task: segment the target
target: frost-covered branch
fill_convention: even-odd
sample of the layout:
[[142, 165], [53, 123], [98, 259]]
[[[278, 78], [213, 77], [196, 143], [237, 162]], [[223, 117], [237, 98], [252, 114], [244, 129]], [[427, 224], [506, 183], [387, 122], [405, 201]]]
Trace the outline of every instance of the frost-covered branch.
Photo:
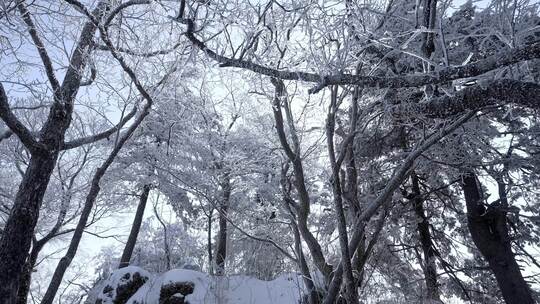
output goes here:
[[26, 128], [23, 123], [19, 120], [11, 110], [9, 106], [8, 99], [6, 93], [2, 84], [0, 82], [0, 117], [9, 128], [10, 130], [3, 133], [0, 139], [5, 139], [11, 136], [11, 132], [17, 135], [21, 141], [31, 152], [43, 147], [35, 138], [30, 130]]
[[80, 138], [67, 142], [66, 141], [60, 149], [65, 150], [76, 148], [86, 144], [93, 143], [106, 138], [117, 132], [132, 118], [134, 117], [137, 111], [135, 106], [118, 124], [111, 128], [107, 130], [94, 135], [89, 136]]
[[403, 106], [409, 111], [417, 113], [421, 113], [429, 117], [436, 118], [446, 118], [470, 110], [478, 110], [488, 106], [502, 105], [511, 104], [526, 107], [532, 109], [540, 109], [540, 84], [507, 79], [500, 79], [469, 87], [459, 91], [453, 96], [445, 96], [431, 99], [425, 102], [413, 104], [407, 104]]
[[345, 74], [323, 75], [307, 72], [299, 71], [281, 70], [261, 65], [247, 60], [231, 58], [226, 56], [221, 55], [210, 49], [205, 43], [195, 36], [195, 25], [192, 19], [183, 19], [179, 21], [187, 25], [186, 37], [191, 41], [193, 45], [205, 53], [207, 56], [220, 63], [220, 67], [234, 67], [248, 70], [260, 74], [284, 80], [298, 80], [317, 83], [316, 87], [309, 92], [315, 93], [327, 86], [334, 85], [355, 85], [361, 87], [392, 88], [417, 87], [429, 84], [435, 84], [447, 82], [463, 78], [467, 78], [481, 75], [501, 67], [508, 66], [520, 62], [533, 59], [540, 58], [540, 42], [514, 49], [504, 51], [479, 61], [462, 66], [452, 67], [445, 68], [433, 73], [418, 75], [409, 75], [390, 77], [368, 76]]

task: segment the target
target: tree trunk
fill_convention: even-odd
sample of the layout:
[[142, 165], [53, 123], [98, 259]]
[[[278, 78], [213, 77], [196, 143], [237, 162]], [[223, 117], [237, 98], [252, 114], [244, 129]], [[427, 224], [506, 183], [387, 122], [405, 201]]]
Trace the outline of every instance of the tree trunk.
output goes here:
[[46, 244], [55, 237], [64, 223], [64, 221], [71, 198], [71, 192], [76, 178], [86, 162], [86, 154], [83, 161], [83, 162], [77, 173], [72, 176], [69, 182], [67, 192], [63, 197], [61, 207], [56, 223], [53, 227], [42, 239], [38, 240], [34, 237], [32, 243], [32, 248], [26, 263], [22, 274], [20, 278], [17, 303], [20, 304], [26, 304], [28, 296], [30, 290], [32, 273], [34, 270], [39, 254]]
[[358, 303], [358, 295], [356, 282], [353, 276], [347, 229], [347, 225], [343, 205], [343, 192], [341, 184], [340, 175], [341, 164], [336, 159], [336, 155], [334, 147], [335, 117], [337, 110], [337, 86], [332, 88], [331, 99], [327, 117], [326, 130], [328, 151], [332, 172], [331, 182], [333, 191], [334, 207], [336, 214], [339, 240], [344, 277], [344, 284], [345, 290], [344, 295], [348, 304], [354, 304]]
[[294, 248], [297, 258], [296, 262], [302, 274], [303, 281], [307, 290], [307, 304], [319, 304], [321, 300], [318, 293], [312, 278], [310, 270], [302, 250], [302, 238], [298, 226], [295, 212], [293, 210], [296, 205], [290, 196], [290, 187], [287, 187], [288, 183], [288, 179], [286, 175], [287, 168], [282, 168], [280, 183], [283, 200], [283, 208], [289, 213], [291, 221], [290, 225], [293, 232], [295, 244]]
[[15, 199], [13, 208], [8, 219], [1, 238], [0, 247], [0, 295], [1, 303], [15, 303], [19, 287], [18, 285], [21, 280], [21, 276], [24, 270], [36, 223], [39, 216], [39, 211], [41, 203], [55, 165], [58, 156], [58, 152], [33, 155], [24, 176]]
[[228, 210], [230, 201], [231, 189], [230, 181], [230, 177], [229, 173], [225, 173], [222, 178], [220, 182], [221, 194], [221, 199], [218, 206], [219, 210], [218, 214], [219, 216], [219, 228], [217, 242], [216, 252], [215, 256], [216, 272], [217, 275], [223, 275], [225, 272], [225, 267], [227, 248], [227, 239], [228, 235], [227, 228], [227, 224]]
[[292, 227], [295, 243], [295, 249], [298, 261], [298, 265], [302, 274], [303, 281], [305, 285], [308, 292], [307, 293], [308, 304], [319, 304], [319, 297], [312, 278], [307, 262], [303, 253], [301, 242], [301, 237], [298, 228], [296, 224], [293, 219]]
[[128, 266], [130, 262], [140, 229], [143, 219], [143, 217], [150, 190], [150, 185], [144, 185], [140, 198], [136, 213], [127, 242], [124, 248], [119, 264], [119, 268], [122, 268]]
[[[456, 120], [450, 125], [426, 139], [422, 144], [414, 148], [407, 156], [401, 166], [395, 170], [384, 188], [374, 201], [367, 205], [363, 212], [357, 219], [357, 224], [350, 237], [350, 248], [358, 247], [364, 236], [364, 225], [361, 225], [362, 222], [366, 223], [377, 211], [380, 207], [386, 205], [394, 191], [399, 187], [408, 175], [410, 170], [414, 165], [415, 160], [425, 151], [444, 137], [460, 126], [469, 119], [475, 115], [473, 111]], [[328, 286], [328, 292], [323, 302], [325, 304], [330, 304], [334, 303], [338, 290], [341, 284], [342, 271], [343, 269], [341, 261], [340, 261]]]
[[[41, 304], [52, 304], [56, 294], [63, 279], [64, 274], [74, 258], [81, 240], [95, 202], [100, 191], [100, 181], [124, 145], [149, 113], [153, 103], [153, 100], [148, 93], [140, 84], [136, 78], [134, 73], [116, 53], [112, 53], [122, 66], [124, 70], [130, 77], [136, 85], [139, 92], [143, 95], [146, 102], [141, 112], [135, 120], [129, 127], [120, 137], [115, 146], [101, 166], [97, 168], [92, 179], [91, 186], [78, 222], [66, 253], [64, 257], [61, 258], [56, 267], [50, 283], [42, 300]], [[113, 49], [109, 39], [105, 42]]]
[[155, 203], [153, 207], [155, 216], [161, 225], [163, 229], [163, 245], [166, 265], [165, 266], [167, 271], [171, 269], [171, 255], [169, 243], [168, 230], [167, 224], [161, 217], [157, 209], [157, 202]]
[[463, 175], [462, 180], [462, 184], [467, 210], [469, 231], [476, 246], [488, 263], [490, 268], [494, 274], [505, 302], [509, 304], [530, 304], [535, 303], [530, 289], [523, 277], [512, 250], [509, 234], [506, 216], [506, 212], [493, 205], [487, 207], [483, 204], [480, 185], [474, 172], [470, 171]]
[[43, 242], [36, 241], [33, 245], [32, 249], [20, 278], [19, 285], [17, 300], [17, 304], [27, 304], [27, 300], [30, 289], [31, 283], [32, 272], [33, 272], [36, 265], [37, 259], [42, 248], [45, 243]]
[[418, 177], [414, 172], [411, 174], [412, 188], [412, 200], [416, 216], [417, 216], [420, 222], [417, 224], [417, 228], [424, 259], [422, 267], [423, 269], [426, 287], [425, 300], [428, 303], [440, 303], [439, 289], [438, 286], [437, 277], [436, 254], [433, 245], [431, 233], [429, 229], [429, 221], [425, 213], [424, 207], [423, 205], [424, 201], [421, 195]]
[[[310, 211], [310, 198], [306, 186], [300, 148], [299, 140], [294, 127], [294, 122], [288, 105], [286, 90], [283, 81], [276, 79], [272, 79], [272, 83], [275, 88], [275, 94], [273, 102], [273, 112], [277, 134], [281, 145], [293, 167], [294, 177], [294, 186], [297, 191], [298, 199], [300, 203], [297, 209], [297, 221], [299, 232], [306, 243], [315, 264], [328, 282], [332, 278], [332, 266], [326, 262], [321, 246], [309, 229], [308, 224], [308, 219]], [[284, 126], [284, 121], [282, 111], [282, 100], [286, 111], [290, 134], [292, 139], [293, 148], [289, 145]]]
[[[88, 47], [92, 42], [97, 26], [92, 22], [87, 22], [83, 28], [77, 45], [70, 61], [70, 66], [67, 71], [61, 87], [53, 75], [49, 75], [54, 91], [54, 101], [47, 119], [40, 132], [40, 139], [36, 140], [18, 136], [24, 142], [33, 142], [41, 147], [37, 149], [32, 149], [30, 161], [16, 195], [13, 206], [0, 240], [0, 303], [7, 303], [11, 304], [16, 302], [21, 276], [24, 270], [43, 198], [58, 157], [60, 148], [64, 141], [65, 133], [70, 124], [73, 110], [73, 101], [80, 86], [82, 71], [85, 67], [88, 54]], [[18, 5], [31, 34], [37, 35], [29, 13], [21, 1]], [[53, 73], [50, 60], [39, 41], [33, 37], [45, 67], [51, 67], [49, 74]], [[94, 16], [99, 15], [105, 8], [106, 2], [101, 1], [93, 12]], [[3, 109], [2, 117], [3, 121], [16, 120], [10, 113], [6, 113], [8, 109]], [[21, 135], [20, 129], [25, 129], [18, 121], [17, 124], [12, 124]], [[6, 105], [8, 100], [2, 100]]]

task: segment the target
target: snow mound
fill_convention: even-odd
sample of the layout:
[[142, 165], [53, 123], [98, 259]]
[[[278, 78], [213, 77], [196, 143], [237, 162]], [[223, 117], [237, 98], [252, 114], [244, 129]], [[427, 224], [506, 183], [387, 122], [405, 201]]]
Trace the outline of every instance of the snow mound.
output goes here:
[[271, 281], [264, 281], [245, 276], [212, 276], [196, 271], [184, 269], [176, 269], [167, 272], [148, 281], [125, 303], [130, 304], [253, 304], [272, 304], [276, 303], [285, 304], [299, 304], [304, 288], [301, 278], [298, 274], [289, 274], [283, 275]]
[[124, 303], [133, 295], [152, 277], [150, 273], [143, 269], [135, 266], [131, 266], [122, 268], [115, 271], [110, 275], [108, 279], [103, 282], [100, 289], [95, 302], [97, 304], [119, 304]]

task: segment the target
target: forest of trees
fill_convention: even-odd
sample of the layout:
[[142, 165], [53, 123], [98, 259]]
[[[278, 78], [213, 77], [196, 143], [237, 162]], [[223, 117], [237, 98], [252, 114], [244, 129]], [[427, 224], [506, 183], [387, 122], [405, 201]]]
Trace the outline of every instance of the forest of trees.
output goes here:
[[540, 302], [540, 2], [536, 0], [133, 0], [0, 0], [0, 304], [53, 303], [89, 303], [92, 291], [115, 270], [133, 265], [157, 275], [173, 269], [192, 269], [216, 278], [241, 275], [268, 281], [290, 272], [301, 275], [303, 304], [418, 303], [496, 303], [527, 304]]

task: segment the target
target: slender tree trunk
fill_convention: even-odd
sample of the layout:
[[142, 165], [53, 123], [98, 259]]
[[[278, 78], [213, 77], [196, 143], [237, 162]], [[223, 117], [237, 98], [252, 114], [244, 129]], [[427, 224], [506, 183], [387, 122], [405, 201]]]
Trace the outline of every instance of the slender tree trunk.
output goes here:
[[[345, 181], [343, 197], [348, 204], [351, 211], [350, 217], [354, 219], [358, 218], [362, 211], [358, 197], [358, 179], [355, 155], [355, 149], [354, 144], [351, 139], [351, 143], [346, 146], [344, 162], [345, 166]], [[349, 136], [357, 129], [358, 111], [358, 102], [362, 93], [362, 88], [355, 87], [353, 93], [349, 114], [350, 125]], [[359, 258], [353, 259], [352, 265], [353, 269], [353, 275], [356, 275], [355, 279], [357, 287], [361, 287], [363, 282], [364, 272], [363, 270], [365, 263], [361, 263]], [[365, 243], [365, 235], [361, 235], [361, 240], [356, 248], [350, 248], [351, 257], [360, 257], [364, 256], [366, 252]], [[347, 134], [341, 134], [343, 140], [347, 140]], [[356, 73], [359, 74], [361, 66], [358, 64]]]
[[429, 227], [429, 220], [426, 215], [423, 205], [424, 201], [421, 194], [418, 177], [414, 172], [411, 174], [412, 188], [412, 200], [416, 216], [417, 216], [420, 222], [417, 225], [417, 229], [424, 258], [422, 267], [423, 269], [426, 287], [425, 302], [430, 303], [440, 303], [439, 289], [437, 279], [436, 253], [433, 244], [431, 233]]
[[293, 210], [296, 205], [290, 196], [290, 187], [288, 187], [288, 179], [286, 175], [287, 168], [282, 168], [280, 183], [283, 199], [282, 201], [284, 209], [289, 213], [291, 221], [291, 228], [293, 232], [295, 244], [295, 250], [297, 258], [297, 264], [302, 274], [303, 280], [304, 283], [308, 292], [307, 298], [308, 304], [318, 304], [321, 302], [316, 288], [312, 278], [310, 270], [302, 250], [302, 238], [298, 226], [295, 212]]
[[[358, 247], [364, 235], [364, 225], [361, 223], [366, 223], [377, 211], [380, 207], [386, 205], [394, 191], [401, 185], [408, 175], [410, 170], [414, 165], [415, 160], [425, 151], [444, 137], [456, 129], [469, 119], [475, 115], [475, 112], [469, 112], [455, 121], [450, 125], [426, 139], [422, 144], [414, 148], [406, 157], [402, 165], [393, 172], [392, 176], [385, 187], [375, 200], [368, 205], [357, 219], [358, 223], [352, 232], [350, 238], [350, 248]], [[328, 287], [328, 292], [323, 301], [324, 304], [331, 304], [335, 301], [339, 288], [341, 284], [343, 269], [341, 261], [333, 273], [334, 274]]]
[[165, 253], [166, 265], [166, 269], [167, 271], [171, 269], [171, 255], [169, 243], [168, 230], [167, 225], [161, 217], [157, 209], [157, 201], [155, 205], [154, 203], [154, 213], [157, 219], [160, 223], [162, 225], [163, 231], [163, 243]]
[[[429, 221], [425, 214], [424, 208], [419, 185], [418, 176], [413, 172], [411, 176], [414, 208], [416, 215], [421, 222], [418, 223], [417, 228], [423, 253], [424, 261], [423, 269], [426, 286], [425, 300], [427, 303], [440, 302], [440, 298], [437, 277], [437, 272], [436, 257], [431, 235], [429, 228]], [[435, 27], [437, 12], [437, 0], [425, 0], [423, 6], [423, 24], [425, 28], [433, 30]], [[423, 54], [430, 59], [435, 50], [435, 42], [434, 44], [435, 33], [429, 32], [424, 34], [422, 49]], [[431, 98], [434, 93], [435, 88], [431, 85], [425, 86], [426, 97]], [[433, 71], [434, 67], [424, 62], [424, 72], [429, 72]]]
[[135, 246], [142, 222], [144, 213], [148, 199], [149, 193], [151, 188], [150, 185], [144, 185], [134, 219], [129, 236], [123, 251], [119, 264], [119, 268], [125, 267], [129, 265], [132, 255]]
[[222, 179], [220, 182], [221, 194], [221, 198], [219, 204], [219, 213], [218, 211], [219, 219], [219, 228], [217, 242], [216, 252], [215, 256], [216, 272], [217, 275], [224, 275], [225, 271], [225, 267], [227, 250], [227, 236], [228, 238], [227, 223], [228, 211], [230, 200], [231, 190], [230, 177], [229, 173], [225, 173], [222, 177]]
[[[353, 219], [357, 218], [361, 215], [362, 211], [358, 198], [356, 162], [355, 161], [353, 144], [350, 144], [347, 149], [345, 160], [346, 168], [346, 179], [344, 197], [349, 204]], [[364, 278], [364, 268], [365, 264], [360, 258], [352, 259], [353, 274], [355, 275], [356, 286], [360, 288], [362, 286]], [[367, 254], [365, 241], [366, 237], [362, 233], [361, 240], [356, 248], [351, 248], [351, 256], [363, 257]]]
[[319, 304], [319, 297], [312, 278], [310, 272], [307, 262], [303, 253], [301, 242], [301, 237], [297, 225], [293, 220], [292, 227], [295, 243], [295, 249], [298, 261], [298, 265], [302, 274], [303, 281], [305, 285], [308, 292], [308, 304]]
[[[148, 93], [137, 80], [134, 73], [117, 54], [113, 52], [113, 56], [119, 61], [125, 71], [135, 83], [139, 92], [143, 95], [146, 102], [141, 112], [127, 130], [122, 134], [117, 143], [105, 161], [96, 171], [92, 179], [91, 186], [78, 222], [66, 253], [60, 260], [57, 265], [46, 292], [42, 300], [41, 304], [52, 304], [59, 287], [63, 279], [64, 274], [74, 258], [81, 240], [89, 218], [95, 202], [100, 191], [100, 181], [124, 145], [149, 113], [153, 103], [153, 100]], [[105, 41], [112, 50], [114, 48], [109, 40]]]
[[[276, 125], [277, 134], [281, 145], [293, 167], [294, 177], [294, 185], [298, 195], [299, 205], [297, 209], [297, 220], [298, 228], [302, 237], [306, 243], [315, 264], [328, 282], [332, 278], [332, 266], [327, 263], [320, 245], [309, 229], [308, 224], [308, 219], [310, 211], [310, 198], [305, 184], [305, 180], [300, 148], [299, 140], [295, 130], [291, 112], [287, 104], [286, 90], [283, 82], [278, 79], [272, 79], [272, 83], [275, 88], [275, 94], [273, 102], [273, 113]], [[284, 126], [284, 122], [282, 110], [282, 101], [285, 107], [291, 138], [292, 138], [293, 148], [289, 145]]]
[[341, 165], [336, 158], [334, 146], [335, 117], [337, 110], [337, 93], [338, 87], [336, 86], [332, 88], [331, 103], [328, 110], [326, 131], [329, 156], [332, 172], [331, 182], [333, 191], [334, 207], [336, 214], [339, 237], [340, 248], [343, 266], [345, 289], [345, 297], [348, 304], [354, 304], [358, 303], [357, 286], [353, 277], [351, 259], [351, 255], [349, 251], [349, 245], [346, 220], [343, 208], [343, 193], [340, 178], [340, 169]]
[[535, 303], [530, 289], [527, 283], [524, 279], [511, 247], [511, 241], [509, 236], [506, 212], [495, 206], [490, 206], [486, 207], [483, 203], [481, 188], [475, 173], [471, 171], [463, 175], [462, 180], [462, 185], [467, 209], [468, 221], [468, 226], [474, 243], [488, 263], [490, 268], [494, 274], [505, 302], [509, 304], [530, 304]]

